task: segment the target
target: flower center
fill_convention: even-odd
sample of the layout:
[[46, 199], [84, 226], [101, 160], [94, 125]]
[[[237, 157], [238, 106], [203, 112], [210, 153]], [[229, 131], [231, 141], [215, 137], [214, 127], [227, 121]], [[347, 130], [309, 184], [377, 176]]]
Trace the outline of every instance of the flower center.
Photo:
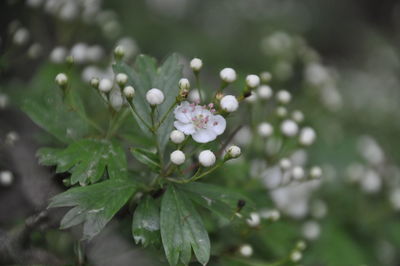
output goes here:
[[199, 114], [199, 115], [192, 117], [192, 121], [196, 128], [200, 129], [204, 129], [207, 128], [207, 124], [209, 120], [209, 116], [208, 115], [204, 116], [203, 114]]

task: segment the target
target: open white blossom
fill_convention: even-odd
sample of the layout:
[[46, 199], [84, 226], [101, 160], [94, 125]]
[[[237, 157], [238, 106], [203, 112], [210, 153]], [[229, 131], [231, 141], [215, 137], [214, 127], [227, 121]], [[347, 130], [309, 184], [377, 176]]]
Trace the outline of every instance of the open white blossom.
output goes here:
[[226, 126], [226, 122], [225, 118], [220, 115], [214, 115], [214, 111], [212, 103], [208, 106], [202, 106], [191, 103], [185, 101], [180, 104], [174, 111], [176, 121], [174, 123], [175, 128], [181, 131], [187, 135], [191, 135], [194, 140], [199, 143], [206, 143], [215, 140], [217, 136], [222, 134], [225, 130]]

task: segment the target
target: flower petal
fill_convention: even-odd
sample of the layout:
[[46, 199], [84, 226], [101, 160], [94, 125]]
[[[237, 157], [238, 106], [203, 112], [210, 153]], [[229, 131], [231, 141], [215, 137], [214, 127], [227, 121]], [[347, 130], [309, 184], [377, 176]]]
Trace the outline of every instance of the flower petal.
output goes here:
[[212, 141], [216, 139], [217, 135], [213, 130], [209, 129], [198, 129], [193, 135], [192, 133], [192, 137], [196, 142], [201, 143], [206, 143]]
[[175, 108], [174, 113], [176, 119], [183, 123], [187, 123], [191, 122], [192, 112], [193, 106], [192, 108], [188, 102], [182, 102], [179, 106]]
[[181, 131], [185, 134], [187, 135], [191, 135], [191, 134], [195, 133], [195, 128], [193, 124], [191, 123], [183, 123], [179, 121], [175, 121], [174, 124], [175, 128]]
[[224, 117], [220, 115], [215, 115], [214, 117], [213, 115], [213, 120], [210, 125], [211, 129], [218, 135], [220, 135], [225, 131], [226, 127], [226, 121]]

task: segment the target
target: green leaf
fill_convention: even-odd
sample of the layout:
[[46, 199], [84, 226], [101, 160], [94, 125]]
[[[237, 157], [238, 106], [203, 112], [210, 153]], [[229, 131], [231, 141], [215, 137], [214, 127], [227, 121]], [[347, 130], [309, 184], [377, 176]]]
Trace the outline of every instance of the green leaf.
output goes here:
[[[164, 115], [174, 103], [179, 92], [178, 83], [182, 73], [182, 66], [179, 62], [179, 58], [175, 53], [165, 60], [165, 62], [157, 69], [156, 59], [145, 55], [138, 56], [135, 63], [135, 69], [131, 69], [129, 66], [122, 62], [118, 62], [112, 66], [115, 73], [126, 73], [128, 76], [128, 84], [132, 85], [136, 91], [135, 97], [133, 99], [133, 103], [138, 114], [147, 124], [151, 125], [151, 109], [146, 100], [146, 92], [152, 88], [157, 88], [163, 91], [165, 96], [165, 100], [161, 105], [157, 106], [158, 110], [157, 115], [158, 113], [157, 121], [161, 120]], [[161, 152], [163, 152], [168, 141], [169, 134], [173, 127], [173, 114], [171, 112], [160, 127], [157, 136], [158, 140], [160, 144]], [[136, 121], [145, 134], [151, 134], [151, 133], [139, 118], [135, 116]]]
[[[234, 218], [236, 213], [240, 210], [240, 213], [247, 214], [250, 212], [252, 203], [245, 197], [239, 193], [226, 189], [228, 188], [219, 187], [214, 185], [197, 182], [193, 182], [183, 185], [179, 186], [180, 190], [187, 192], [188, 197], [201, 206], [206, 208], [219, 215], [230, 220]], [[243, 201], [247, 203], [243, 208], [239, 208], [238, 205], [239, 201]]]
[[159, 172], [160, 170], [160, 164], [159, 157], [155, 153], [148, 151], [144, 149], [136, 148], [131, 149], [131, 151], [132, 154], [137, 160], [156, 172]]
[[153, 245], [158, 245], [160, 242], [160, 212], [159, 207], [156, 203], [154, 199], [149, 196], [140, 202], [134, 214], [132, 225], [132, 233], [136, 244], [140, 243], [144, 246]]
[[122, 179], [108, 180], [97, 184], [81, 187], [72, 188], [67, 191], [52, 198], [48, 208], [61, 207], [74, 207], [66, 213], [61, 222], [61, 228], [64, 229], [83, 223], [83, 239], [90, 239], [99, 233], [111, 219], [124, 205], [137, 189], [137, 184], [132, 179]]
[[208, 234], [200, 217], [190, 200], [176, 186], [170, 185], [162, 198], [161, 211], [161, 221], [160, 219], [162, 241], [167, 259], [170, 265], [174, 266], [180, 261], [186, 265], [190, 262], [192, 248], [198, 261], [204, 265], [208, 262], [210, 255], [210, 242]]
[[106, 168], [110, 179], [117, 179], [126, 177], [127, 167], [127, 163], [125, 153], [122, 147], [117, 143], [106, 140], [86, 139], [82, 139], [71, 144], [65, 149], [42, 148], [38, 151], [39, 163], [48, 166], [53, 165], [57, 165], [56, 172], [59, 173], [69, 171], [71, 174], [71, 184], [75, 184], [78, 182], [81, 184], [94, 183], [100, 180], [103, 175]]
[[74, 140], [78, 139], [87, 134], [89, 129], [86, 121], [79, 116], [76, 111], [78, 111], [84, 115], [84, 109], [80, 97], [74, 89], [70, 90], [65, 100], [67, 102], [71, 103], [73, 108], [66, 105], [63, 98], [61, 89], [55, 85], [54, 78], [57, 73], [50, 69], [45, 68], [36, 75], [35, 79], [31, 81], [32, 89], [27, 93], [22, 101], [21, 106], [22, 110], [27, 113], [32, 120], [42, 128], [64, 143], [68, 143]]

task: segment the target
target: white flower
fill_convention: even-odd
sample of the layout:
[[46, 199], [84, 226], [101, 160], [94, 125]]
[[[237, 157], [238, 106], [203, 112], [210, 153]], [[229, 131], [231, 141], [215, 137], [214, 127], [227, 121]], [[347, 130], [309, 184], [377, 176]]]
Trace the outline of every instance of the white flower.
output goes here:
[[290, 160], [286, 158], [282, 158], [279, 163], [279, 167], [280, 165], [281, 169], [286, 170], [290, 169], [290, 168], [292, 164]]
[[42, 44], [37, 43], [33, 43], [29, 48], [28, 51], [28, 55], [29, 57], [34, 59], [41, 55], [43, 49], [41, 45]]
[[255, 88], [255, 87], [259, 86], [260, 82], [260, 78], [256, 75], [252, 74], [246, 77], [246, 82], [247, 86], [251, 88]]
[[295, 122], [300, 123], [304, 120], [304, 115], [301, 111], [297, 110], [295, 110], [294, 112], [293, 110], [291, 117], [292, 115], [292, 118]]
[[237, 145], [233, 145], [228, 148], [227, 153], [231, 158], [236, 158], [240, 156], [241, 155], [241, 151], [240, 147], [236, 146]]
[[116, 81], [118, 85], [123, 86], [127, 83], [128, 79], [128, 76], [124, 73], [118, 73], [116, 76]]
[[361, 180], [361, 188], [364, 192], [372, 194], [375, 193], [379, 192], [382, 186], [382, 182], [381, 178], [378, 173], [371, 169], [366, 171], [365, 171], [364, 175]]
[[4, 171], [0, 172], [0, 184], [4, 186], [8, 186], [12, 184], [14, 177], [12, 173], [13, 172], [7, 171]]
[[253, 253], [253, 248], [248, 244], [243, 244], [239, 249], [240, 254], [245, 257], [250, 257]]
[[83, 43], [76, 43], [71, 49], [70, 54], [73, 58], [76, 63], [84, 63], [87, 59], [87, 51], [88, 47], [87, 44]]
[[252, 212], [251, 214], [250, 212], [250, 217], [246, 220], [247, 224], [251, 227], [256, 227], [260, 224], [261, 220], [260, 215], [258, 213]]
[[267, 210], [263, 210], [260, 214], [260, 216], [264, 219], [271, 221], [275, 221], [279, 220], [280, 216], [280, 212], [278, 210], [274, 209], [270, 210], [266, 209]]
[[259, 86], [257, 90], [258, 96], [262, 99], [267, 100], [265, 99], [270, 99], [272, 97], [273, 93], [273, 92], [270, 86], [266, 85], [262, 85], [260, 86]]
[[225, 68], [220, 71], [220, 78], [224, 81], [228, 83], [231, 83], [235, 81], [237, 77], [235, 70], [231, 68]]
[[123, 58], [125, 54], [125, 51], [124, 46], [120, 45], [117, 45], [114, 50], [114, 55], [118, 58]]
[[315, 240], [319, 237], [320, 233], [320, 226], [317, 222], [313, 221], [308, 221], [302, 225], [302, 233], [305, 238], [309, 240]]
[[19, 28], [14, 34], [13, 38], [13, 42], [17, 45], [22, 45], [26, 43], [28, 41], [30, 33], [29, 32], [26, 28]]
[[268, 137], [272, 135], [273, 133], [273, 129], [272, 125], [266, 122], [263, 122], [258, 125], [258, 134], [262, 137]]
[[198, 58], [193, 58], [190, 62], [190, 67], [191, 67], [193, 71], [197, 72], [198, 70], [199, 72], [203, 65], [203, 64], [202, 60]]
[[320, 178], [322, 175], [322, 169], [318, 166], [313, 166], [310, 170], [310, 177], [313, 178]]
[[67, 75], [63, 73], [58, 73], [60, 74], [57, 74], [55, 79], [56, 83], [60, 86], [65, 86], [67, 84], [68, 80], [68, 79]]
[[135, 89], [131, 86], [126, 86], [123, 90], [123, 92], [126, 98], [127, 96], [128, 100], [129, 98], [133, 98], [133, 97], [135, 93]]
[[400, 210], [400, 188], [396, 188], [390, 192], [389, 196], [389, 200], [392, 206], [395, 210]]
[[281, 118], [285, 117], [287, 116], [287, 112], [288, 112], [286, 108], [282, 106], [278, 106], [276, 109], [276, 115]]
[[190, 83], [188, 79], [184, 78], [183, 78], [179, 80], [179, 88], [183, 90], [189, 90], [190, 88]]
[[302, 253], [298, 251], [295, 251], [291, 253], [290, 257], [291, 261], [296, 262], [300, 261], [302, 257]]
[[216, 156], [215, 155], [212, 151], [208, 150], [205, 150], [199, 153], [198, 159], [200, 164], [205, 167], [209, 167], [215, 164], [216, 160]]
[[88, 47], [86, 52], [87, 60], [88, 60], [92, 62], [96, 62], [100, 60], [101, 60], [104, 55], [104, 51], [102, 47], [98, 45], [94, 45], [89, 47]]
[[262, 81], [265, 82], [269, 82], [272, 78], [272, 76], [270, 72], [265, 71], [261, 73], [260, 76]]
[[104, 78], [100, 80], [99, 86], [99, 90], [104, 93], [106, 93], [110, 92], [113, 86], [113, 83], [108, 79]]
[[306, 127], [302, 129], [301, 128], [299, 139], [300, 144], [305, 145], [303, 146], [308, 146], [313, 144], [316, 138], [316, 134], [314, 130], [310, 127]]
[[[125, 37], [121, 39], [120, 39], [117, 44], [119, 48], [118, 49], [122, 51], [124, 53], [119, 57], [123, 57], [125, 56], [128, 60], [132, 58], [134, 55], [138, 53], [138, 46], [135, 41], [131, 38], [129, 37]], [[118, 53], [117, 48], [116, 49], [115, 51], [117, 55]]]
[[200, 94], [198, 89], [194, 89], [190, 90], [190, 91], [188, 95], [188, 100], [194, 103], [199, 103], [200, 101]]
[[305, 175], [304, 170], [303, 168], [299, 166], [295, 166], [292, 170], [292, 174], [291, 172], [292, 177], [296, 180], [301, 180]]
[[65, 60], [67, 55], [67, 51], [65, 47], [59, 46], [57, 47], [55, 47], [50, 54], [50, 61], [57, 64], [63, 63]]
[[146, 94], [146, 99], [149, 104], [152, 105], [152, 106], [161, 104], [164, 100], [164, 95], [162, 91], [156, 88], [151, 88]]
[[239, 104], [235, 96], [231, 95], [227, 95], [223, 97], [220, 102], [221, 108], [225, 111], [229, 112], [233, 112], [237, 110], [239, 105]]
[[178, 130], [173, 130], [170, 135], [170, 139], [173, 143], [178, 144], [182, 143], [184, 141], [185, 137], [184, 133]]
[[174, 123], [175, 128], [181, 131], [187, 135], [191, 135], [193, 139], [197, 142], [202, 143], [206, 143], [215, 140], [217, 136], [222, 134], [225, 130], [226, 126], [226, 121], [224, 117], [220, 115], [213, 115], [214, 110], [210, 104], [211, 110], [205, 106], [195, 105], [185, 101], [180, 104], [174, 111], [176, 121]]
[[110, 104], [113, 108], [114, 110], [119, 111], [121, 108], [123, 104], [123, 100], [122, 95], [120, 89], [116, 88], [110, 92], [109, 100]]
[[290, 102], [291, 100], [291, 95], [288, 91], [284, 90], [281, 90], [277, 92], [276, 97], [277, 101], [283, 104], [286, 104]]
[[177, 150], [173, 151], [170, 155], [170, 159], [172, 163], [176, 165], [180, 165], [183, 164], [186, 158], [184, 153], [183, 152], [179, 150]]
[[0, 109], [4, 109], [8, 106], [9, 102], [9, 98], [6, 94], [0, 93]]
[[281, 129], [282, 133], [286, 136], [291, 137], [295, 136], [298, 132], [298, 126], [294, 121], [287, 119], [288, 120], [284, 120], [281, 125]]
[[254, 103], [256, 102], [258, 97], [257, 98], [257, 94], [253, 91], [251, 91], [249, 97], [248, 95], [245, 99], [246, 102], [250, 103]]

